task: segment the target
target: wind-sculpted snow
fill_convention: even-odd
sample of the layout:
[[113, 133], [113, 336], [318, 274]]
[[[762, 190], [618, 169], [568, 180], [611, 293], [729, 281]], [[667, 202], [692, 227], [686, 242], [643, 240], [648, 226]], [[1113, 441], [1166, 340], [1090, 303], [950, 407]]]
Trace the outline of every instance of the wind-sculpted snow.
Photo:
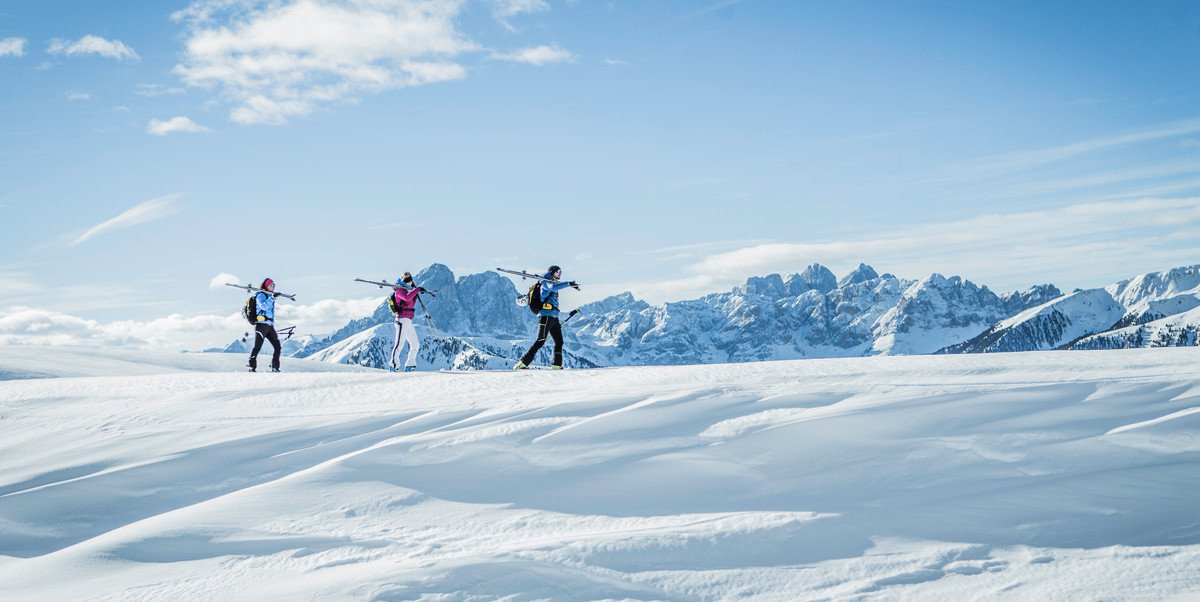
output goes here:
[[[1200, 589], [1200, 438], [1200, 351], [1193, 348], [1096, 352], [890, 357], [547, 372], [303, 373], [315, 361], [286, 359], [284, 374], [190, 373], [171, 363], [158, 369], [61, 348], [59, 360], [113, 372], [105, 377], [0, 381], [0, 599], [619, 599], [652, 600], [765, 599], [1186, 599]], [[0, 371], [35, 372], [44, 360], [33, 347], [0, 354]]]

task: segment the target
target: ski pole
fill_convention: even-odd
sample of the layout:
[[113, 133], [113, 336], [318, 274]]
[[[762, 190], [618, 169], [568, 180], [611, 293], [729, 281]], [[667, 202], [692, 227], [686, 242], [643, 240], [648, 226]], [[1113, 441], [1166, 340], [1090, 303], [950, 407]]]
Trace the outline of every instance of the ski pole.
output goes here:
[[418, 294], [416, 298], [422, 310], [424, 316], [427, 320], [430, 326], [430, 328], [436, 330], [436, 327], [423, 301]]

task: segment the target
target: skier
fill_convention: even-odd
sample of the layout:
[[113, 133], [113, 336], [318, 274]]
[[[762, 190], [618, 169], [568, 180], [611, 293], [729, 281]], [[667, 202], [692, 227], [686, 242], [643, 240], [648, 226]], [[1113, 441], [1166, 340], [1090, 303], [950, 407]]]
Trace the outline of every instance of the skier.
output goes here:
[[256, 322], [255, 327], [255, 342], [249, 360], [249, 372], [256, 372], [258, 354], [262, 347], [265, 340], [270, 342], [274, 348], [271, 363], [272, 372], [280, 372], [280, 364], [281, 344], [274, 327], [275, 299], [280, 294], [275, 292], [275, 282], [270, 278], [266, 278], [262, 283], [259, 291], [255, 293]]
[[401, 278], [395, 284], [402, 285], [395, 288], [393, 294], [389, 299], [389, 307], [393, 313], [396, 328], [395, 341], [390, 357], [391, 371], [395, 372], [398, 368], [397, 361], [398, 353], [404, 343], [408, 343], [409, 349], [404, 371], [409, 372], [416, 370], [416, 360], [420, 345], [412, 320], [414, 316], [415, 306], [419, 294], [428, 291], [422, 287], [415, 286], [412, 275], [406, 271]]
[[558, 319], [559, 314], [558, 291], [564, 288], [579, 286], [575, 281], [565, 282], [560, 281], [562, 272], [560, 267], [556, 265], [551, 265], [543, 277], [553, 280], [543, 280], [540, 286], [541, 308], [539, 312], [539, 326], [538, 337], [520, 361], [514, 366], [515, 370], [526, 370], [546, 341], [547, 335], [554, 339], [554, 353], [551, 369], [562, 369], [563, 338], [561, 324]]

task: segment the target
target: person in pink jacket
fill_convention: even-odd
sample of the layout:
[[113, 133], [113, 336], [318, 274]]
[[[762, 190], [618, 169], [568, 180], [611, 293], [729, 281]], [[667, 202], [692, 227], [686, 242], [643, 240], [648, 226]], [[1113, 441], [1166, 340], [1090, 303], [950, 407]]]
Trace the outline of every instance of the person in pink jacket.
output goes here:
[[410, 272], [405, 272], [402, 278], [396, 281], [397, 286], [387, 302], [394, 316], [396, 332], [395, 341], [390, 358], [391, 371], [398, 371], [397, 357], [402, 345], [407, 342], [409, 348], [404, 372], [415, 371], [417, 355], [420, 348], [420, 343], [415, 331], [412, 321], [418, 296], [422, 292], [428, 292], [424, 288], [415, 286]]

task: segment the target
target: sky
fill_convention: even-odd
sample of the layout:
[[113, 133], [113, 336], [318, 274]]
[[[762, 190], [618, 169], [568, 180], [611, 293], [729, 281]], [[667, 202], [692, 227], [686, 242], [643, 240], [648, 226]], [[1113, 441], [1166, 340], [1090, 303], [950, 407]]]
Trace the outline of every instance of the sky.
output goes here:
[[542, 270], [554, 263], [585, 287], [565, 303], [582, 303], [627, 290], [656, 304], [728, 290], [753, 275], [796, 273], [815, 261], [843, 274], [863, 262], [899, 276], [958, 275], [1003, 293], [1050, 281], [1065, 290], [1102, 286], [1134, 275], [1200, 262], [1200, 4], [1193, 2], [896, 2], [484, 0], [358, 0], [2, 1], [0, 5], [0, 342], [46, 341], [191, 347], [229, 342], [243, 296], [222, 281], [257, 282], [268, 276], [299, 299], [285, 311], [308, 332], [328, 331], [371, 310], [379, 295], [353, 278], [388, 278], [443, 262], [460, 275], [502, 267]]

